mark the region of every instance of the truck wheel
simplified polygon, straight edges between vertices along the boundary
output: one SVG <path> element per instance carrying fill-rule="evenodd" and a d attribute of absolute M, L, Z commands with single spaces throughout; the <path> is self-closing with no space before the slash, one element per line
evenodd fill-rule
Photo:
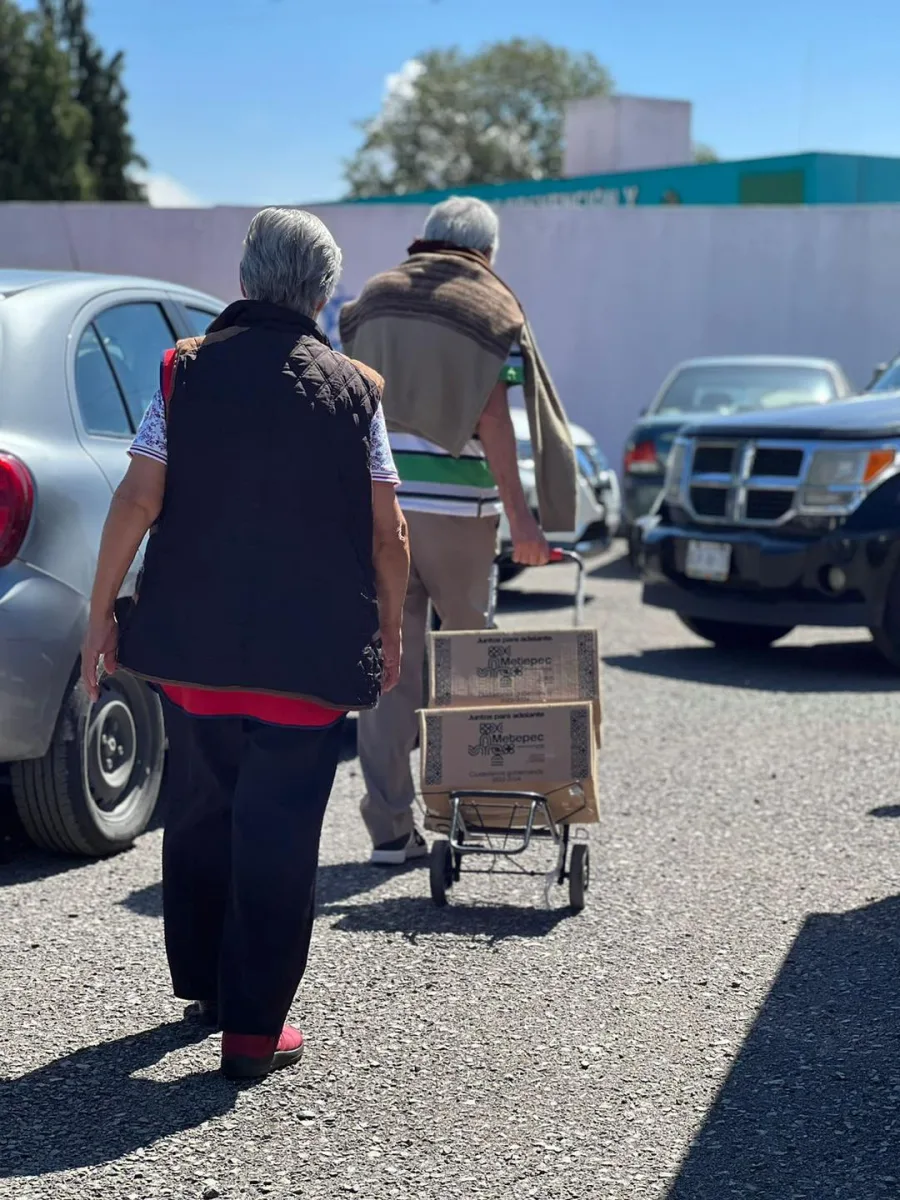
<path fill-rule="evenodd" d="M 92 705 L 78 679 L 70 687 L 62 706 L 50 747 L 43 758 L 13 764 L 11 772 L 14 801 L 23 826 L 34 844 L 51 851 L 95 857 L 109 855 L 129 847 L 150 822 L 159 794 L 164 765 L 165 735 L 161 706 L 157 697 L 145 684 L 123 673 L 104 682 L 98 702 Z"/>
<path fill-rule="evenodd" d="M 900 568 L 894 572 L 889 584 L 881 625 L 870 630 L 876 647 L 883 657 L 895 668 L 900 668 Z"/>
<path fill-rule="evenodd" d="M 769 648 L 772 644 L 785 637 L 792 631 L 792 627 L 768 626 L 719 621 L 713 619 L 689 617 L 679 614 L 679 619 L 694 634 L 704 640 L 713 643 L 717 648 L 730 651 L 758 651 Z"/>

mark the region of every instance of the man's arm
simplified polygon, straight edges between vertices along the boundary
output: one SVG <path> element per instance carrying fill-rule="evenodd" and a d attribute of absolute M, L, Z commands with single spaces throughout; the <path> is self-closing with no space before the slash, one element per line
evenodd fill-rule
<path fill-rule="evenodd" d="M 407 525 L 397 500 L 394 483 L 373 482 L 373 509 L 374 523 L 373 554 L 384 656 L 384 670 L 383 691 L 387 692 L 393 689 L 399 681 L 402 650 L 401 630 L 403 609 L 408 582 L 410 559 Z"/>
<path fill-rule="evenodd" d="M 549 562 L 550 548 L 538 524 L 528 507 L 519 474 L 515 435 L 507 397 L 507 384 L 502 381 L 497 383 L 491 393 L 479 423 L 477 432 L 483 446 L 509 522 L 515 562 L 525 566 L 540 566 Z"/>
<path fill-rule="evenodd" d="M 82 680 L 91 699 L 96 700 L 99 694 L 98 670 L 100 655 L 104 657 L 105 668 L 110 675 L 116 670 L 117 630 L 114 609 L 123 582 L 144 537 L 159 516 L 165 487 L 166 468 L 163 463 L 142 454 L 135 454 L 126 474 L 113 496 L 102 535 L 90 606 L 89 622 L 82 649 Z"/>

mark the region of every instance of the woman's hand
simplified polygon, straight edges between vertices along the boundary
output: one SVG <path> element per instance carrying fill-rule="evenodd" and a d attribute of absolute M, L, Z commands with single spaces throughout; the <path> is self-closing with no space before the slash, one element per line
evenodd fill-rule
<path fill-rule="evenodd" d="M 389 634 L 382 634 L 383 666 L 382 694 L 386 694 L 395 688 L 399 682 L 402 657 L 402 636 L 399 630 Z"/>
<path fill-rule="evenodd" d="M 82 662 L 81 673 L 83 685 L 92 702 L 96 702 L 99 697 L 99 670 L 101 656 L 106 674 L 114 674 L 118 666 L 117 658 L 118 626 L 114 615 L 98 619 L 91 619 L 82 645 Z"/>

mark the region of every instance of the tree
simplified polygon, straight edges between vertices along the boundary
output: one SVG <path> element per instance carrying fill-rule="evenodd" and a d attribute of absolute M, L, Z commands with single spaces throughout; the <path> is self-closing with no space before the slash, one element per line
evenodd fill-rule
<path fill-rule="evenodd" d="M 90 124 L 86 111 L 73 99 L 67 56 L 57 45 L 52 26 L 41 14 L 23 12 L 12 0 L 0 0 L 0 201 L 80 200 L 90 196 L 91 178 L 85 161 Z"/>
<path fill-rule="evenodd" d="M 558 177 L 562 172 L 564 110 L 568 101 L 611 92 L 611 76 L 591 53 L 576 54 L 543 41 L 518 39 L 489 45 L 469 56 L 456 49 L 432 50 L 411 61 L 389 81 L 382 111 L 375 117 L 361 123 L 364 143 L 344 168 L 351 196 L 398 194 L 512 180 Z"/>
<path fill-rule="evenodd" d="M 73 98 L 89 116 L 90 132 L 86 161 L 92 181 L 92 198 L 103 201 L 142 201 L 146 199 L 145 189 L 131 175 L 132 170 L 146 166 L 145 161 L 136 153 L 134 140 L 129 129 L 126 91 L 123 84 L 124 55 L 120 52 L 108 57 L 88 30 L 85 0 L 40 0 L 41 11 L 56 32 L 57 40 L 68 57 L 72 80 Z"/>
<path fill-rule="evenodd" d="M 707 145 L 702 143 L 695 143 L 693 149 L 695 164 L 707 164 L 718 163 L 720 160 L 718 155 L 714 149 Z"/>

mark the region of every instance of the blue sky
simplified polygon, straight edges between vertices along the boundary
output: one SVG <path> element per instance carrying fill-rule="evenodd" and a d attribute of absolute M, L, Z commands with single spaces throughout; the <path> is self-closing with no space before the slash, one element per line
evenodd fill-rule
<path fill-rule="evenodd" d="M 341 164 L 360 141 L 353 122 L 377 112 L 388 76 L 424 49 L 455 44 L 465 48 L 516 35 L 543 37 L 576 50 L 591 50 L 610 71 L 620 92 L 693 100 L 695 139 L 713 145 L 722 157 L 737 158 L 814 149 L 900 155 L 900 73 L 895 69 L 900 9 L 894 0 L 758 0 L 744 6 L 732 0 L 141 0 L 91 0 L 93 28 L 107 47 L 126 50 L 133 127 L 141 150 L 173 200 L 182 191 L 207 203 L 299 203 L 338 198 L 342 191 Z"/>

